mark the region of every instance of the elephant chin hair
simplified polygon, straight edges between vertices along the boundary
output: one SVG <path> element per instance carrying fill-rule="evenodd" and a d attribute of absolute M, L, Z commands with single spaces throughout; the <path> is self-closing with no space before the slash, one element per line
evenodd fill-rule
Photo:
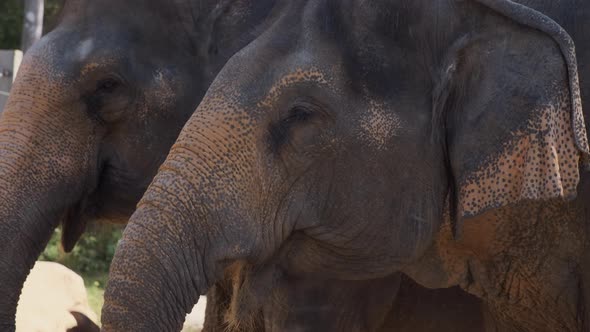
<path fill-rule="evenodd" d="M 223 325 L 227 327 L 227 331 L 257 331 L 261 329 L 263 325 L 260 319 L 261 316 L 259 310 L 260 306 L 255 295 L 251 290 L 250 281 L 250 277 L 252 270 L 252 266 L 244 262 L 240 261 L 233 264 L 226 270 L 224 280 L 216 284 L 217 287 L 224 287 L 222 295 L 230 295 L 230 299 L 223 299 L 222 302 L 229 303 L 229 307 L 223 315 Z"/>

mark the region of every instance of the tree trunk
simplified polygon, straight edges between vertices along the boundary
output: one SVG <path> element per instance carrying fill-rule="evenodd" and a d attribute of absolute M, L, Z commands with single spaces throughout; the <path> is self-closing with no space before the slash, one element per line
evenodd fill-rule
<path fill-rule="evenodd" d="M 21 43 L 22 51 L 25 52 L 37 41 L 41 38 L 42 34 L 44 10 L 44 0 L 24 0 L 25 5 L 24 10 L 23 30 Z"/>

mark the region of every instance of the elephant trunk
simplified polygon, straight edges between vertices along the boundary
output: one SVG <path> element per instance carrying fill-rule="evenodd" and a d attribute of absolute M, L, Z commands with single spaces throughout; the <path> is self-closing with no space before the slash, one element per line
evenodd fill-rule
<path fill-rule="evenodd" d="M 252 143 L 252 131 L 244 126 L 244 135 L 239 135 L 229 116 L 221 117 L 218 108 L 206 106 L 211 100 L 203 102 L 187 125 L 192 130 L 184 130 L 129 221 L 112 263 L 102 316 L 103 331 L 179 331 L 186 314 L 215 281 L 221 278 L 226 267 L 237 261 L 262 261 L 268 258 L 277 244 L 270 240 L 273 234 L 264 231 L 280 229 L 272 227 L 262 227 L 256 206 L 261 182 L 252 176 L 259 162 Z M 242 125 L 246 126 L 248 119 L 242 115 Z"/>
<path fill-rule="evenodd" d="M 180 331 L 186 316 L 207 288 L 208 268 L 203 260 L 207 248 L 201 244 L 206 243 L 206 235 L 194 239 L 185 232 L 170 230 L 179 222 L 157 207 L 144 205 L 133 215 L 135 219 L 157 218 L 159 222 L 157 227 L 147 226 L 134 222 L 127 226 L 112 263 L 102 316 L 102 331 Z"/>
<path fill-rule="evenodd" d="M 229 258 L 222 253 L 227 246 L 222 228 L 211 233 L 210 225 L 217 224 L 218 220 L 213 221 L 209 213 L 194 212 L 187 207 L 193 205 L 177 195 L 177 191 L 172 191 L 161 186 L 162 182 L 169 183 L 178 183 L 177 174 L 162 171 L 143 198 L 125 230 L 123 238 L 119 244 L 112 263 L 102 316 L 103 331 L 179 331 L 182 327 L 185 317 L 197 302 L 200 295 L 204 295 L 220 274 L 224 259 Z"/>
<path fill-rule="evenodd" d="M 60 82 L 61 78 L 54 76 L 54 68 L 47 62 L 45 53 L 40 46 L 32 49 L 26 56 L 14 85 L 5 109 L 0 118 L 0 271 L 0 331 L 14 331 L 16 309 L 19 295 L 27 275 L 45 246 L 64 211 L 77 201 L 82 194 L 85 171 L 89 162 L 89 147 L 91 139 L 75 134 L 88 125 L 83 114 L 68 112 L 64 108 L 71 100 Z"/>

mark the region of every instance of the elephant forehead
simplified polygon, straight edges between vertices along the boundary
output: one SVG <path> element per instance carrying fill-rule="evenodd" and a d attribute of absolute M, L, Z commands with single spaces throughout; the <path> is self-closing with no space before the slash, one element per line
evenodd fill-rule
<path fill-rule="evenodd" d="M 90 55 L 94 48 L 94 41 L 92 38 L 88 38 L 81 41 L 74 51 L 76 55 L 76 58 L 80 61 L 84 61 Z"/>

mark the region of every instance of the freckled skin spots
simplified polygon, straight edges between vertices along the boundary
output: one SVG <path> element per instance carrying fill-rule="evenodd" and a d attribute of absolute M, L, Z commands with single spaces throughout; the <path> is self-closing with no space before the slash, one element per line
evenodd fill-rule
<path fill-rule="evenodd" d="M 329 82 L 326 79 L 324 73 L 315 68 L 307 69 L 298 68 L 293 72 L 282 76 L 279 81 L 272 85 L 267 95 L 256 107 L 272 107 L 283 90 L 298 83 L 314 83 L 321 86 L 328 85 Z"/>
<path fill-rule="evenodd" d="M 209 208 L 222 209 L 228 198 L 243 192 L 250 191 L 256 184 L 257 178 L 252 176 L 258 164 L 257 159 L 257 151 L 252 147 L 257 146 L 252 134 L 254 127 L 250 115 L 241 109 L 240 105 L 226 97 L 229 91 L 225 90 L 223 94 L 210 93 L 186 125 L 198 127 L 198 129 L 180 136 L 172 148 L 170 162 L 162 166 L 165 168 L 184 163 L 189 157 L 193 166 L 200 170 L 193 175 L 189 181 L 200 187 L 208 188 L 207 197 L 214 205 Z M 247 201 L 252 198 L 246 196 L 241 200 L 237 200 L 244 210 L 248 205 L 255 203 Z M 195 149 L 194 141 L 202 141 L 208 146 Z M 227 160 L 240 160 L 244 163 L 228 163 Z M 203 174 L 215 174 L 216 175 L 199 178 Z M 174 160 L 174 156 L 181 156 L 178 160 Z M 192 193 L 202 195 L 206 193 Z M 189 200 L 195 198 L 189 196 Z"/>
<path fill-rule="evenodd" d="M 156 100 L 160 100 L 160 106 L 164 109 L 170 109 L 173 105 L 175 98 L 175 89 L 181 84 L 175 81 L 172 75 L 165 73 L 158 69 L 154 74 L 154 84 L 160 88 L 155 91 L 156 95 Z"/>
<path fill-rule="evenodd" d="M 372 145 L 380 149 L 386 149 L 389 144 L 391 144 L 391 139 L 396 136 L 397 132 L 401 129 L 401 121 L 394 113 L 385 109 L 386 106 L 371 99 L 367 116 L 362 119 L 360 126 L 361 130 L 359 134 L 359 138 L 366 140 Z"/>
<path fill-rule="evenodd" d="M 488 209 L 507 205 L 512 202 L 516 202 L 527 199 L 536 200 L 544 200 L 555 197 L 575 197 L 579 176 L 579 168 L 580 160 L 579 156 L 570 157 L 572 151 L 577 150 L 571 125 L 571 117 L 566 96 L 560 96 L 559 101 L 554 104 L 540 109 L 535 112 L 537 118 L 528 120 L 528 128 L 522 131 L 518 131 L 513 134 L 517 139 L 506 144 L 498 159 L 489 161 L 486 168 L 477 171 L 468 178 L 459 180 L 464 181 L 459 194 L 461 201 L 460 212 L 463 217 L 477 215 Z"/>

